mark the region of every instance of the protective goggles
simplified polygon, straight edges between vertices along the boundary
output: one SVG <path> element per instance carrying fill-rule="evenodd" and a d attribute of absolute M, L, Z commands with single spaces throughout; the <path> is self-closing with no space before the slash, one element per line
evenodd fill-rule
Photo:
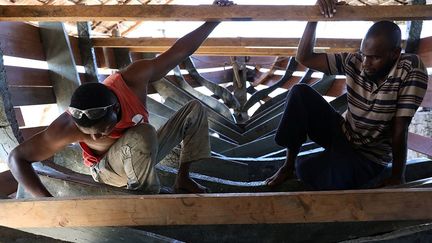
<path fill-rule="evenodd" d="M 82 110 L 77 108 L 71 107 L 68 108 L 68 113 L 73 117 L 77 119 L 81 119 L 84 113 L 89 120 L 95 120 L 101 118 L 106 115 L 107 111 L 109 108 L 114 106 L 114 104 L 112 104 L 104 107 L 102 107 L 93 108 Z"/>

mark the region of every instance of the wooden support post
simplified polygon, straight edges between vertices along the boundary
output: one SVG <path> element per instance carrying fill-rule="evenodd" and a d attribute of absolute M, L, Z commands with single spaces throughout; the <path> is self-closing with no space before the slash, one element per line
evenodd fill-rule
<path fill-rule="evenodd" d="M 156 20 L 161 21 L 167 20 L 192 21 L 214 20 L 229 21 L 237 21 L 241 20 L 246 21 L 278 21 L 282 20 L 303 21 L 366 21 L 391 20 L 428 20 L 432 19 L 432 5 L 419 6 L 415 5 L 399 6 L 339 6 L 337 14 L 332 18 L 326 18 L 320 12 L 318 6 L 301 6 L 287 5 L 269 6 L 261 5 L 257 6 L 251 5 L 236 5 L 225 8 L 221 11 L 220 7 L 208 5 L 189 6 L 177 5 L 120 5 L 122 6 L 98 5 L 89 6 L 83 5 L 61 6 L 57 5 L 41 6 L 26 6 L 11 5 L 7 6 L 2 6 L 0 14 L 0 21 L 89 21 L 122 21 L 126 20 L 131 21 Z"/>
<path fill-rule="evenodd" d="M 3 58 L 3 52 L 0 48 L 0 144 L 2 148 L 0 151 L 0 170 L 4 171 L 7 167 L 7 161 L 8 155 L 13 148 L 18 145 L 18 142 L 22 142 L 23 140 L 21 133 L 20 133 L 18 124 L 16 120 L 15 114 L 11 100 L 11 96 L 8 89 L 8 85 L 7 80 Z"/>
<path fill-rule="evenodd" d="M 234 109 L 234 116 L 236 117 L 237 123 L 241 124 L 246 122 L 249 117 L 247 111 L 244 111 L 243 107 L 247 101 L 246 68 L 246 57 L 230 57 L 231 63 L 233 68 L 234 78 L 233 82 L 234 90 L 234 96 L 239 103 L 241 107 Z"/>
<path fill-rule="evenodd" d="M 422 20 L 414 20 L 412 21 L 407 21 L 407 31 L 408 37 L 406 43 L 405 52 L 408 53 L 417 53 L 418 48 L 420 41 L 421 34 L 422 28 Z M 411 2 L 415 5 L 420 5 L 424 6 L 426 4 L 426 0 L 414 0 Z"/>
<path fill-rule="evenodd" d="M 122 69 L 128 66 L 132 61 L 132 59 L 130 55 L 129 49 L 125 48 L 117 48 L 113 49 L 114 53 L 114 57 L 117 64 L 117 68 L 120 69 Z M 120 32 L 119 34 L 118 26 L 116 26 L 112 31 L 112 36 L 115 37 L 120 37 Z"/>
<path fill-rule="evenodd" d="M 78 41 L 82 62 L 85 69 L 85 82 L 99 82 L 98 78 L 98 74 L 95 54 L 91 39 L 90 38 L 90 26 L 89 22 L 77 22 L 77 29 L 79 38 Z"/>
<path fill-rule="evenodd" d="M 80 81 L 71 49 L 69 39 L 66 32 L 65 32 L 63 23 L 55 22 L 42 22 L 40 25 L 40 31 L 43 44 L 45 51 L 49 69 L 50 71 L 50 78 L 53 83 L 54 90 L 57 102 L 60 112 L 65 111 L 69 105 L 72 94 L 76 88 L 80 85 Z"/>
<path fill-rule="evenodd" d="M 111 196 L 87 198 L 46 198 L 35 200 L 6 200 L 0 201 L 0 225 L 14 228 L 25 227 L 77 227 L 100 226 L 177 225 L 253 224 L 335 222 L 367 221 L 406 220 L 432 220 L 432 212 L 429 208 L 432 203 L 432 189 L 377 189 L 371 190 L 313 192 L 235 194 L 168 195 Z"/>

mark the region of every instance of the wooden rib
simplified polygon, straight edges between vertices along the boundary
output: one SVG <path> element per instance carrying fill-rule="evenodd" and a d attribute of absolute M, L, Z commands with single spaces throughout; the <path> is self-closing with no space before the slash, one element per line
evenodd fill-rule
<path fill-rule="evenodd" d="M 130 5 L 113 6 L 107 5 L 97 5 L 87 6 L 83 5 L 63 6 L 37 6 L 22 5 L 18 6 L 2 6 L 0 13 L 0 21 L 86 21 L 90 20 L 105 21 L 117 21 L 170 20 L 191 21 L 214 20 L 232 21 L 243 20 L 271 21 L 284 20 L 309 21 L 341 21 L 346 20 L 350 21 L 387 20 L 428 20 L 432 19 L 432 5 L 386 6 L 340 6 L 337 13 L 334 18 L 325 18 L 320 12 L 318 6 L 304 6 L 286 5 L 282 6 L 250 5 L 237 5 L 225 7 L 222 12 L 220 7 L 209 5 L 188 6 L 182 5 L 146 5 L 142 6 Z"/>
<path fill-rule="evenodd" d="M 409 220 L 432 220 L 432 212 L 429 207 L 432 203 L 432 189 L 381 189 L 375 190 L 312 192 L 223 194 L 177 195 L 139 195 L 71 198 L 67 199 L 57 198 L 47 198 L 35 200 L 0 200 L 0 225 L 17 228 L 22 227 L 73 227 L 106 226 L 153 225 L 193 225 L 294 223 L 333 222 Z"/>
<path fill-rule="evenodd" d="M 252 85 L 255 86 L 257 86 L 263 83 L 266 78 L 273 76 L 274 72 L 277 70 L 277 66 L 282 59 L 281 57 L 276 57 L 274 60 L 274 61 L 268 72 L 264 73 L 254 81 Z"/>

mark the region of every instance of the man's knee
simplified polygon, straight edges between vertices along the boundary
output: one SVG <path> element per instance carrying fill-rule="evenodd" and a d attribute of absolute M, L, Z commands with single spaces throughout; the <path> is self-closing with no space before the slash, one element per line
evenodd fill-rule
<path fill-rule="evenodd" d="M 292 87 L 290 92 L 293 94 L 302 96 L 303 95 L 307 94 L 312 91 L 313 91 L 313 88 L 306 84 L 297 84 Z"/>
<path fill-rule="evenodd" d="M 184 106 L 187 107 L 193 112 L 201 113 L 205 113 L 206 111 L 203 105 L 200 101 L 196 100 L 192 100 L 190 101 Z"/>
<path fill-rule="evenodd" d="M 134 147 L 145 149 L 151 149 L 156 146 L 157 142 L 157 133 L 155 129 L 152 125 L 148 124 L 141 124 L 128 130 L 126 134 L 125 133 L 126 143 Z"/>

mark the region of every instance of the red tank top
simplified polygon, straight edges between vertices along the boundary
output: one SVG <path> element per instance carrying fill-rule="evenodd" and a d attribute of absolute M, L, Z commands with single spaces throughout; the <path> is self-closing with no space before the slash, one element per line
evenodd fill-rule
<path fill-rule="evenodd" d="M 121 107 L 121 119 L 115 126 L 109 137 L 117 139 L 120 138 L 127 129 L 141 123 L 148 123 L 148 112 L 145 106 L 132 90 L 127 86 L 120 73 L 114 73 L 105 79 L 103 83 L 111 90 L 114 92 L 118 99 Z M 95 155 L 85 142 L 80 142 L 80 145 L 83 151 L 84 164 L 90 167 L 98 163 L 105 155 Z"/>

